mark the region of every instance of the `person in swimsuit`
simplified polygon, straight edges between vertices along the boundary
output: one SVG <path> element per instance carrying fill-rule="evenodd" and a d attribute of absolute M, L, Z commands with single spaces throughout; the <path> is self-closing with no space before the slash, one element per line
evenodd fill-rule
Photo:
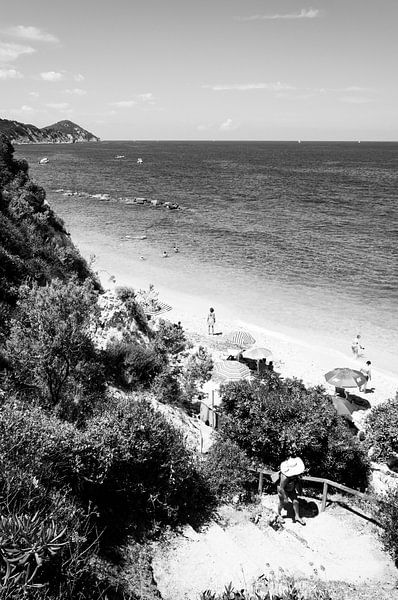
<path fill-rule="evenodd" d="M 208 332 L 209 335 L 214 335 L 214 327 L 216 319 L 214 308 L 211 307 L 209 310 L 209 313 L 207 318 Z"/>

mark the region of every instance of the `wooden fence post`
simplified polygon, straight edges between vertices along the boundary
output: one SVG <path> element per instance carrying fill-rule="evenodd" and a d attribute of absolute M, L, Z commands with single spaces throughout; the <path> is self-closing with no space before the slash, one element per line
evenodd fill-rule
<path fill-rule="evenodd" d="M 259 474 L 259 477 L 258 492 L 260 496 L 262 494 L 263 486 L 263 479 L 264 475 L 261 471 Z"/>
<path fill-rule="evenodd" d="M 323 486 L 322 500 L 321 507 L 321 512 L 324 512 L 326 508 L 327 498 L 328 489 L 328 485 L 326 481 L 324 481 Z"/>

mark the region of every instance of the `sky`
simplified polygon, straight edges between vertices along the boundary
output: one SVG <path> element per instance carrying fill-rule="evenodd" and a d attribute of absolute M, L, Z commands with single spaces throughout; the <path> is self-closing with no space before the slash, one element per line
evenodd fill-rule
<path fill-rule="evenodd" d="M 42 127 L 68 118 L 106 140 L 398 140 L 398 0 L 112 0 L 14 0 L 2 4 L 0 26 L 0 118 L 12 119 Z"/>

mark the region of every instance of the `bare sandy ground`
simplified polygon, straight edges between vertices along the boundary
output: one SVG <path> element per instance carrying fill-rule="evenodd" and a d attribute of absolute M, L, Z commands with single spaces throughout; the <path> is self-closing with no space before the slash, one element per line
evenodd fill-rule
<path fill-rule="evenodd" d="M 207 589 L 220 592 L 231 582 L 236 589 L 249 588 L 264 575 L 269 578 L 291 575 L 298 579 L 319 579 L 326 582 L 339 581 L 356 586 L 374 586 L 380 591 L 375 598 L 396 598 L 397 572 L 393 563 L 381 548 L 374 531 L 374 526 L 354 516 L 340 508 L 331 508 L 312 519 L 307 519 L 306 528 L 287 520 L 283 529 L 276 531 L 261 520 L 255 525 L 251 519 L 252 514 L 246 509 L 238 511 L 231 507 L 221 507 L 217 519 L 201 532 L 196 532 L 188 526 L 166 542 L 154 544 L 152 565 L 158 588 L 164 600 L 192 600 L 198 598 L 200 593 Z M 275 497 L 265 497 L 264 505 L 275 505 Z"/>

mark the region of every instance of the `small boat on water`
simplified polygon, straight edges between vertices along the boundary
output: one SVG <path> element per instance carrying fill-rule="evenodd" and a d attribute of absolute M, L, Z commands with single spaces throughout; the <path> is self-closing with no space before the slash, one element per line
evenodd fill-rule
<path fill-rule="evenodd" d="M 125 158 L 125 155 L 117 155 L 116 154 L 115 159 L 121 159 Z"/>
<path fill-rule="evenodd" d="M 142 164 L 143 163 L 143 159 L 141 158 L 137 158 L 137 164 Z"/>
<path fill-rule="evenodd" d="M 44 157 L 38 161 L 38 163 L 39 165 L 43 165 L 49 163 L 49 161 L 48 157 Z"/>

